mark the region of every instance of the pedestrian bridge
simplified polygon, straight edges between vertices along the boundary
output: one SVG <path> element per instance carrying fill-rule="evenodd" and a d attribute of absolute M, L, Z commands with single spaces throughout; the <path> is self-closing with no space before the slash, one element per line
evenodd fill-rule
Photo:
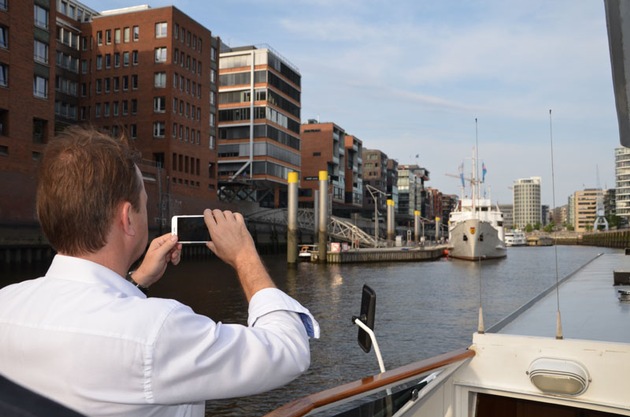
<path fill-rule="evenodd" d="M 374 236 L 371 236 L 348 220 L 333 216 L 330 216 L 327 228 L 327 232 L 329 236 L 336 240 L 349 242 L 356 247 L 386 247 L 386 240 L 380 239 L 376 242 Z M 246 216 L 247 221 L 277 225 L 287 227 L 288 223 L 288 209 L 271 209 L 256 212 Z M 309 232 L 313 232 L 315 227 L 315 215 L 313 209 L 298 209 L 297 214 L 297 227 L 303 231 Z"/>

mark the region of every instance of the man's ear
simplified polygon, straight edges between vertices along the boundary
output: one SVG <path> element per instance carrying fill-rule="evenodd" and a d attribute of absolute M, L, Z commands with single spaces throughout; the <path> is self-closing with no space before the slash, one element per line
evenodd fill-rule
<path fill-rule="evenodd" d="M 131 236 L 135 236 L 136 232 L 135 227 L 133 220 L 133 208 L 130 202 L 123 202 L 121 206 L 120 213 L 121 223 L 122 229 L 126 235 Z"/>

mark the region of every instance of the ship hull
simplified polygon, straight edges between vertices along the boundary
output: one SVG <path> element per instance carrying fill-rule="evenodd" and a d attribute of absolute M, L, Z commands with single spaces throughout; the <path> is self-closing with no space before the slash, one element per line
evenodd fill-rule
<path fill-rule="evenodd" d="M 506 248 L 503 242 L 499 237 L 498 232 L 489 222 L 483 221 L 476 219 L 469 219 L 460 222 L 455 225 L 451 231 L 451 236 L 449 256 L 453 258 L 467 260 L 481 260 L 502 258 L 507 256 Z"/>

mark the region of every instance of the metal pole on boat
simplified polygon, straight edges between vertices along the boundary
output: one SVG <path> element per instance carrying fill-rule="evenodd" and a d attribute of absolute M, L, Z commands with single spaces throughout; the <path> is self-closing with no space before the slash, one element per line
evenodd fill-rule
<path fill-rule="evenodd" d="M 387 239 L 392 246 L 395 240 L 395 223 L 394 202 L 392 199 L 388 199 L 387 202 Z"/>
<path fill-rule="evenodd" d="M 297 261 L 298 255 L 297 228 L 298 192 L 298 172 L 288 172 L 288 207 L 287 218 L 288 222 L 287 231 L 287 262 L 294 265 Z"/>
<path fill-rule="evenodd" d="M 418 243 L 420 242 L 420 211 L 416 210 L 414 212 L 414 232 L 415 242 Z"/>
<path fill-rule="evenodd" d="M 328 238 L 327 234 L 328 216 L 328 171 L 319 171 L 319 222 L 318 245 L 319 262 L 326 263 L 327 261 L 327 242 Z"/>
<path fill-rule="evenodd" d="M 318 241 L 319 223 L 319 190 L 315 190 L 314 193 L 314 220 L 313 222 L 314 224 L 313 232 L 314 240 L 312 241 L 316 242 Z"/>

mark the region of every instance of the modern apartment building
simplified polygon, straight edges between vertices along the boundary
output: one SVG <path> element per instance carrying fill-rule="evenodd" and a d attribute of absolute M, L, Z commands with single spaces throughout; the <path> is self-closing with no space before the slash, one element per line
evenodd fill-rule
<path fill-rule="evenodd" d="M 362 156 L 363 162 L 363 183 L 364 187 L 363 204 L 364 215 L 368 216 L 373 216 L 376 209 L 381 215 L 385 215 L 386 211 L 387 191 L 388 172 L 387 167 L 388 156 L 383 152 L 379 150 L 364 148 Z"/>
<path fill-rule="evenodd" d="M 596 218 L 597 199 L 602 195 L 602 189 L 586 189 L 584 190 L 575 192 L 573 201 L 574 207 L 574 230 L 577 232 L 584 232 L 593 230 L 593 226 Z"/>
<path fill-rule="evenodd" d="M 163 227 L 172 214 L 187 214 L 200 213 L 217 195 L 216 161 L 217 109 L 216 105 L 218 60 L 220 39 L 213 37 L 209 30 L 173 6 L 154 8 L 138 6 L 102 12 L 81 26 L 81 47 L 80 122 L 87 122 L 114 135 L 125 133 L 133 140 L 145 159 L 145 165 L 154 168 L 143 172 L 146 182 L 155 184 L 157 212 L 152 218 Z"/>
<path fill-rule="evenodd" d="M 397 213 L 401 215 L 401 219 L 407 217 L 411 218 L 416 210 L 420 211 L 422 217 L 427 217 L 426 195 L 425 182 L 429 180 L 429 171 L 417 165 L 398 165 L 398 198 Z"/>
<path fill-rule="evenodd" d="M 318 172 L 323 171 L 328 172 L 330 200 L 334 209 L 345 204 L 346 191 L 345 170 L 346 166 L 345 159 L 345 142 L 346 134 L 344 129 L 332 122 L 320 123 L 315 120 L 310 120 L 305 124 L 301 124 L 301 158 L 302 162 L 301 171 L 302 175 L 301 188 L 305 191 L 299 200 L 303 207 L 313 207 L 314 191 L 319 189 Z"/>
<path fill-rule="evenodd" d="M 287 205 L 288 172 L 300 172 L 301 162 L 300 148 L 301 76 L 299 70 L 271 48 L 250 46 L 231 48 L 223 45 L 220 56 L 219 83 L 219 107 L 218 172 L 220 183 L 219 198 L 226 201 L 255 201 L 266 207 L 279 207 Z"/>
<path fill-rule="evenodd" d="M 513 222 L 515 228 L 525 229 L 527 225 L 533 226 L 538 223 L 542 224 L 541 201 L 541 177 L 532 177 L 515 180 L 513 186 Z"/>
<path fill-rule="evenodd" d="M 615 149 L 615 182 L 616 194 L 615 198 L 616 204 L 616 215 L 623 218 L 627 221 L 630 220 L 630 148 L 621 147 Z"/>
<path fill-rule="evenodd" d="M 362 157 L 363 149 L 363 143 L 360 139 L 353 135 L 346 135 L 344 144 L 345 152 L 345 159 L 346 163 L 344 168 L 345 174 L 345 205 L 352 211 L 356 211 L 361 209 L 363 204 L 363 161 Z M 306 161 L 303 158 L 303 163 Z"/>

